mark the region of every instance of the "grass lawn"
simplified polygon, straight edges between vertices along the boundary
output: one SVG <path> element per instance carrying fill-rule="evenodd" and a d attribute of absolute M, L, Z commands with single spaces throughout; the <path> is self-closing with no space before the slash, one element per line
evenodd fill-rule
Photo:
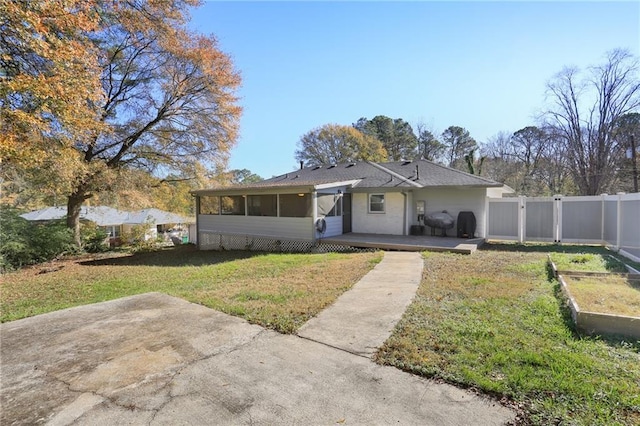
<path fill-rule="evenodd" d="M 377 361 L 415 373 L 470 388 L 512 401 L 521 411 L 520 424 L 640 425 L 640 343 L 580 337 L 574 333 L 568 312 L 561 301 L 558 283 L 551 278 L 546 265 L 548 248 L 523 248 L 490 244 L 487 248 L 468 256 L 443 253 L 425 253 L 425 270 L 419 292 L 391 337 L 377 355 Z"/>
<path fill-rule="evenodd" d="M 244 318 L 251 322 L 285 333 L 291 333 L 348 289 L 382 259 L 382 253 L 328 254 L 270 254 L 234 251 L 226 252 L 198 251 L 191 246 L 182 246 L 149 253 L 95 260 L 68 260 L 40 266 L 4 275 L 0 282 L 0 320 L 4 322 L 70 307 L 109 300 L 145 292 L 158 291 Z"/>
<path fill-rule="evenodd" d="M 613 256 L 606 253 L 552 253 L 549 255 L 559 271 L 597 272 L 603 272 L 626 273 L 627 271 L 623 263 Z"/>

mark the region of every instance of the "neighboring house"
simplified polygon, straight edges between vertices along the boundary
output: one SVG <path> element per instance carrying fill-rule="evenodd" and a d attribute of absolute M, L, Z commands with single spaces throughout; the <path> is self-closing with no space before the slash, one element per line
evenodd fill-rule
<path fill-rule="evenodd" d="M 319 239 L 352 232 L 397 235 L 409 235 L 411 226 L 420 224 L 419 216 L 445 210 L 455 218 L 460 211 L 472 211 L 477 219 L 476 237 L 485 237 L 485 213 L 487 197 L 499 197 L 512 190 L 501 183 L 423 160 L 384 163 L 358 162 L 302 168 L 292 172 L 253 184 L 192 191 L 196 198 L 197 216 L 197 237 L 199 247 L 204 249 L 243 245 L 244 240 L 246 246 L 280 244 L 285 240 L 306 242 L 309 247 Z"/>
<path fill-rule="evenodd" d="M 157 209 L 146 209 L 130 212 L 104 206 L 81 206 L 80 220 L 94 223 L 102 228 L 108 234 L 110 239 L 119 239 L 124 233 L 130 233 L 133 227 L 142 225 L 148 227 L 145 239 L 155 239 L 161 233 L 168 231 L 172 227 L 176 226 L 186 231 L 196 220 Z M 64 207 L 49 207 L 21 215 L 25 219 L 32 221 L 47 221 L 65 218 L 68 210 Z"/>
<path fill-rule="evenodd" d="M 133 226 L 140 225 L 149 225 L 149 229 L 146 234 L 145 239 L 155 239 L 161 233 L 167 233 L 172 230 L 179 233 L 181 237 L 189 235 L 189 229 L 190 225 L 195 223 L 194 218 L 187 218 L 183 216 L 157 209 L 151 208 L 128 213 L 128 216 L 123 223 L 123 227 L 127 233 Z"/>

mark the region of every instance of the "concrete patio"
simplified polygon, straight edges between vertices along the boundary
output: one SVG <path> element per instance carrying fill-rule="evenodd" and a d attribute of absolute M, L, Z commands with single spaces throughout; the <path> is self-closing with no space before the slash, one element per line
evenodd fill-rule
<path fill-rule="evenodd" d="M 447 426 L 470 425 L 500 425 L 514 420 L 515 413 L 492 399 L 449 385 L 438 383 L 372 362 L 369 358 L 296 336 L 278 334 L 234 317 L 160 293 L 149 293 L 101 303 L 77 307 L 1 324 L 1 350 L 0 425 L 203 425 L 346 424 L 350 425 L 411 424 Z"/>

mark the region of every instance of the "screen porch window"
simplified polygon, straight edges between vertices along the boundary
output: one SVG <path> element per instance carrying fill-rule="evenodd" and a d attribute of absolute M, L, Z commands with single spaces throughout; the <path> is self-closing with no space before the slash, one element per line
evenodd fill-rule
<path fill-rule="evenodd" d="M 199 214 L 206 215 L 216 215 L 220 214 L 220 198 L 217 196 L 200 196 L 199 209 Z"/>
<path fill-rule="evenodd" d="M 249 216 L 277 216 L 277 195 L 273 194 L 274 195 L 249 195 L 247 198 L 247 207 Z"/>
<path fill-rule="evenodd" d="M 241 196 L 221 196 L 221 209 L 222 215 L 245 215 L 245 197 Z"/>
<path fill-rule="evenodd" d="M 385 213 L 385 207 L 384 203 L 385 199 L 385 194 L 369 194 L 369 213 Z"/>
<path fill-rule="evenodd" d="M 298 194 L 280 194 L 279 199 L 280 217 L 312 217 L 312 211 L 311 194 L 307 193 L 302 193 Z"/>

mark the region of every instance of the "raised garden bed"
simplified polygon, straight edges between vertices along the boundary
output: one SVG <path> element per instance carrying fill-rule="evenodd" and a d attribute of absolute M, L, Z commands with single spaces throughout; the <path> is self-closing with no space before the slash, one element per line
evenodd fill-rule
<path fill-rule="evenodd" d="M 640 340 L 640 274 L 603 272 L 602 269 L 627 270 L 626 265 L 614 258 L 609 262 L 596 259 L 588 259 L 582 255 L 572 255 L 579 259 L 587 259 L 584 261 L 572 262 L 570 257 L 562 259 L 559 266 L 553 257 L 549 255 L 549 262 L 560 283 L 576 327 L 580 332 L 591 335 L 621 335 Z M 576 270 L 562 269 L 569 267 L 573 263 L 580 265 Z"/>

